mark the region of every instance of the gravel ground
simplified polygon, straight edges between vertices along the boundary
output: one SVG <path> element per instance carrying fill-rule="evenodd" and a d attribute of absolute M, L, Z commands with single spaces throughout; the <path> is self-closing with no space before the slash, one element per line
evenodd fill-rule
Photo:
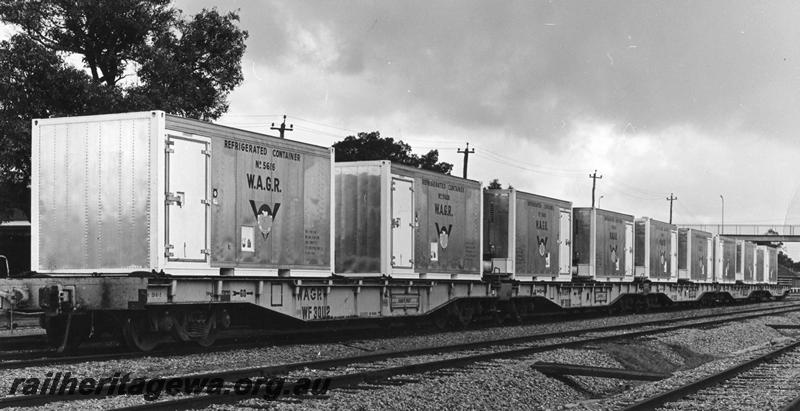
<path fill-rule="evenodd" d="M 118 371 L 130 372 L 133 377 L 154 377 L 212 370 L 230 369 L 354 355 L 370 351 L 455 343 L 536 333 L 547 333 L 571 329 L 637 322 L 663 318 L 673 318 L 719 312 L 721 309 L 706 309 L 687 313 L 664 313 L 581 320 L 555 324 L 538 324 L 395 338 L 382 338 L 348 342 L 347 344 L 307 344 L 291 346 L 275 346 L 236 351 L 165 358 L 146 358 L 57 366 L 59 372 L 72 372 L 74 376 L 109 376 Z M 372 408 L 370 403 L 358 403 L 359 398 L 373 398 L 387 390 L 403 394 L 410 399 L 421 398 L 417 405 L 426 405 L 428 400 L 422 393 L 437 393 L 451 397 L 454 401 L 462 396 L 467 399 L 457 404 L 469 408 L 471 404 L 503 404 L 500 400 L 517 401 L 527 408 L 534 407 L 544 408 L 614 393 L 632 384 L 616 380 L 593 378 L 570 378 L 573 382 L 568 385 L 530 370 L 530 366 L 539 356 L 521 360 L 499 361 L 488 367 L 469 368 L 470 372 L 441 377 L 425 378 L 423 382 L 367 391 L 359 391 L 340 401 L 337 396 L 348 394 L 334 391 L 329 402 L 324 405 L 314 401 L 297 404 L 278 402 L 266 404 L 271 407 L 326 407 L 332 404 L 345 409 Z M 701 347 L 715 344 L 705 334 L 738 333 L 749 336 L 749 328 L 732 325 L 694 333 L 690 330 L 672 333 L 661 342 L 650 341 L 643 344 L 654 344 L 654 350 L 665 351 L 664 356 L 680 367 L 679 355 L 670 352 L 672 345 L 692 344 L 692 338 L 698 339 L 700 347 L 694 351 L 718 356 L 726 353 L 724 349 Z M 764 323 L 800 323 L 800 313 L 749 321 L 761 327 L 742 343 L 736 338 L 719 338 L 726 344 L 740 348 L 759 339 L 778 337 L 782 335 L 771 328 L 763 326 Z M 610 355 L 601 351 L 581 350 L 566 350 L 545 355 L 562 355 L 561 360 L 554 358 L 540 360 L 569 362 L 581 364 L 620 366 Z M 141 402 L 141 397 L 73 402 L 64 406 L 54 404 L 48 409 L 72 409 L 103 408 Z M 7 394 L 13 378 L 41 376 L 54 369 L 42 368 L 30 368 L 19 370 L 7 370 L 0 378 L 0 393 Z M 405 404 L 397 396 L 390 396 L 390 404 L 397 406 Z M 463 374 L 466 380 L 446 384 L 447 378 L 455 378 Z M 427 386 L 413 389 L 405 388 L 419 384 Z M 507 384 L 509 389 L 497 388 Z M 429 404 L 447 404 L 440 401 Z M 740 309 L 754 308 L 749 306 Z"/>
<path fill-rule="evenodd" d="M 788 338 L 764 324 L 770 323 L 798 323 L 798 315 L 768 317 L 702 330 L 681 330 L 653 338 L 636 340 L 626 348 L 595 347 L 590 350 L 562 350 L 511 360 L 501 360 L 480 364 L 446 375 L 435 373 L 407 377 L 417 381 L 400 385 L 366 386 L 362 389 L 331 391 L 328 399 L 314 399 L 301 402 L 282 401 L 268 402 L 258 399 L 252 399 L 228 406 L 216 406 L 212 409 L 232 409 L 240 407 L 253 407 L 285 410 L 328 409 L 356 410 L 382 408 L 401 409 L 500 409 L 515 408 L 548 410 L 565 409 L 588 410 L 614 410 L 625 404 L 685 383 L 705 375 L 722 370 L 740 362 L 742 358 L 755 356 Z M 587 377 L 567 377 L 563 381 L 547 377 L 529 368 L 536 360 L 619 368 L 630 365 L 631 357 L 619 362 L 619 352 L 626 352 L 643 364 L 651 364 L 651 369 L 672 372 L 673 376 L 665 380 L 651 383 Z"/>

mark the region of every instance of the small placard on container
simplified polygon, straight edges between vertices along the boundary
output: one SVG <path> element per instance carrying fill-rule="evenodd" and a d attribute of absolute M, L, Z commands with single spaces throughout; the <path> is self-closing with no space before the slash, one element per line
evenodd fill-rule
<path fill-rule="evenodd" d="M 250 226 L 241 226 L 241 251 L 250 252 L 254 252 L 254 228 Z"/>
<path fill-rule="evenodd" d="M 430 255 L 431 256 L 430 260 L 435 262 L 438 261 L 438 242 L 431 242 Z"/>

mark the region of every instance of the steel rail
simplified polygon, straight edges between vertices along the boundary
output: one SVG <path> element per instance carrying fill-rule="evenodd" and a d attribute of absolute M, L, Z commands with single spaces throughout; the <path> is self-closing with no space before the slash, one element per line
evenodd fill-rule
<path fill-rule="evenodd" d="M 785 346 L 756 357 L 743 363 L 733 366 L 714 374 L 656 395 L 637 402 L 622 409 L 625 411 L 643 411 L 656 409 L 668 403 L 682 399 L 703 389 L 713 386 L 730 379 L 776 357 L 794 349 L 800 347 L 800 339 Z"/>
<path fill-rule="evenodd" d="M 565 348 L 572 348 L 587 344 L 634 338 L 687 328 L 701 327 L 795 311 L 800 308 L 795 306 L 788 308 L 777 308 L 765 309 L 759 313 L 742 316 L 738 313 L 716 314 L 717 319 L 697 322 L 697 318 L 687 318 L 652 321 L 636 324 L 626 324 L 554 333 L 539 334 L 476 342 L 414 348 L 407 350 L 377 352 L 347 357 L 316 360 L 262 367 L 255 367 L 236 370 L 207 372 L 175 376 L 188 379 L 221 378 L 228 380 L 257 377 L 273 377 L 304 369 L 325 369 L 352 364 L 370 363 L 395 358 L 400 358 L 431 354 L 437 354 L 461 351 L 502 347 L 498 350 L 458 357 L 450 359 L 393 368 L 391 372 L 402 371 L 413 373 L 427 366 L 426 370 L 474 363 L 499 358 L 507 358 Z M 107 395 L 71 396 L 47 395 L 21 395 L 0 399 L 0 407 L 35 406 L 52 402 L 102 398 Z M 508 345 L 529 343 L 541 340 L 569 337 L 601 332 L 607 332 L 634 327 L 644 327 L 675 322 L 682 322 L 682 324 L 661 327 L 644 330 L 543 345 L 518 347 L 509 349 Z M 213 402 L 221 398 L 217 396 L 200 395 L 199 398 L 191 397 L 145 404 L 135 409 L 148 409 L 164 407 L 175 408 L 185 403 L 192 407 L 198 401 L 206 401 Z M 344 382 L 360 376 L 340 376 Z M 375 377 L 384 374 L 356 374 Z"/>
<path fill-rule="evenodd" d="M 69 355 L 46 353 L 44 357 L 36 358 L 21 358 L 26 356 L 35 355 L 30 353 L 22 353 L 18 355 L 6 356 L 0 355 L 0 370 L 82 363 L 92 361 L 105 361 L 149 357 L 161 357 L 205 353 L 210 353 L 263 346 L 264 344 L 245 342 L 223 345 L 219 345 L 209 348 L 191 348 L 170 346 L 166 349 L 153 352 L 145 353 L 120 350 L 116 347 L 109 347 L 109 352 L 81 355 Z M 631 326 L 643 326 L 660 325 L 678 321 L 687 321 L 758 312 L 763 312 L 767 310 L 778 310 L 800 308 L 800 304 L 792 304 L 787 307 L 779 307 L 757 308 L 724 313 L 706 314 L 689 318 L 685 317 L 666 319 L 637 323 L 628 323 L 611 326 L 543 334 L 533 334 L 517 337 L 512 337 L 496 340 L 489 340 L 471 343 L 473 347 L 479 347 L 483 344 L 511 344 L 526 340 L 555 338 L 592 332 L 601 332 L 627 328 Z M 175 348 L 182 348 L 180 352 Z"/>

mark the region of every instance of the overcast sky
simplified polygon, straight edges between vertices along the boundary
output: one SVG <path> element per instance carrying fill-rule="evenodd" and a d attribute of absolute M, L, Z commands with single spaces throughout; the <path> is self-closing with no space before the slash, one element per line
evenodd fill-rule
<path fill-rule="evenodd" d="M 800 223 L 800 198 L 795 170 L 799 152 L 796 135 L 800 130 L 800 2 L 792 1 L 400 1 L 347 2 L 299 1 L 182 1 L 175 3 L 188 14 L 217 5 L 221 11 L 240 9 L 241 26 L 250 32 L 243 64 L 245 81 L 230 97 L 230 111 L 219 121 L 224 124 L 264 132 L 285 113 L 296 127 L 288 138 L 326 145 L 363 130 L 405 140 L 420 154 L 436 147 L 442 159 L 456 165 L 453 174 L 461 175 L 463 157 L 455 152 L 467 142 L 477 151 L 469 159 L 469 177 L 486 183 L 495 177 L 517 189 L 569 200 L 576 206 L 590 206 L 592 181 L 588 176 L 595 168 L 603 177 L 596 191 L 603 208 L 667 221 L 669 212 L 668 194 L 675 193 L 675 223 L 719 223 L 722 194 L 725 199 L 725 223 Z"/>

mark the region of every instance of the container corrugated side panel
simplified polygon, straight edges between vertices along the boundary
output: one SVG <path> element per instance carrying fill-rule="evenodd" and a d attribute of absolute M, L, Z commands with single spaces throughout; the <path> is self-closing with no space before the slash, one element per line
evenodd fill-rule
<path fill-rule="evenodd" d="M 534 194 L 516 191 L 516 228 L 515 275 L 530 275 L 549 280 L 559 277 L 560 273 L 559 247 L 560 229 L 560 214 L 562 209 L 571 209 L 571 203 Z"/>
<path fill-rule="evenodd" d="M 418 223 L 415 232 L 414 243 L 414 273 L 470 274 L 481 275 L 482 260 L 480 239 L 482 224 L 480 216 L 482 201 L 482 194 L 479 182 L 446 175 L 430 171 L 392 164 L 391 169 L 392 174 L 414 178 L 414 187 L 415 211 Z M 438 261 L 431 261 L 431 247 L 437 247 L 439 253 Z M 443 231 L 446 231 L 447 242 L 442 241 Z"/>
<path fill-rule="evenodd" d="M 765 267 L 767 258 L 765 250 L 766 246 L 757 246 L 756 251 L 756 260 L 755 283 L 765 283 Z"/>
<path fill-rule="evenodd" d="M 154 206 L 155 185 L 158 174 L 155 164 L 155 142 L 163 115 L 160 111 L 122 114 L 34 120 L 32 134 L 33 141 L 32 210 L 35 232 L 32 236 L 32 269 L 43 272 L 122 272 L 157 268 L 153 243 L 155 235 L 156 213 Z"/>
<path fill-rule="evenodd" d="M 382 224 L 381 215 L 381 168 L 379 164 L 337 163 L 335 169 L 336 206 L 335 211 L 336 234 L 335 255 L 335 272 L 339 274 L 356 273 L 381 273 L 381 240 L 380 229 Z"/>

